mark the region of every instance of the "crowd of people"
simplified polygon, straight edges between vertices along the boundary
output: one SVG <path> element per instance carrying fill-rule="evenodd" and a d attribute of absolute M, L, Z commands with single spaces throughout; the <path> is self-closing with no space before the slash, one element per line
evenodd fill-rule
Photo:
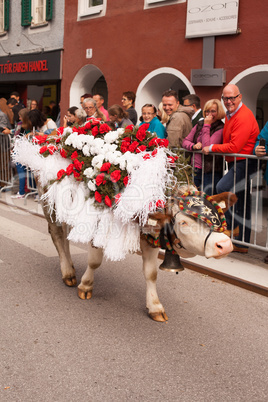
<path fill-rule="evenodd" d="M 209 99 L 201 110 L 200 99 L 196 94 L 189 94 L 183 98 L 183 105 L 179 101 L 177 92 L 170 89 L 163 92 L 161 104 L 157 105 L 146 103 L 140 112 L 140 118 L 135 108 L 135 93 L 131 91 L 125 91 L 122 95 L 121 104 L 114 104 L 105 109 L 104 104 L 104 96 L 100 93 L 93 95 L 86 93 L 80 97 L 80 107 L 75 106 L 69 107 L 62 119 L 62 126 L 83 126 L 87 120 L 94 117 L 106 122 L 112 129 L 123 128 L 131 124 L 136 125 L 149 124 L 148 131 L 156 133 L 158 137 L 168 139 L 170 148 L 175 151 L 182 149 L 189 152 L 190 162 L 194 169 L 194 182 L 197 189 L 202 190 L 208 194 L 231 191 L 236 193 L 238 200 L 234 209 L 226 213 L 228 232 L 241 242 L 250 243 L 251 223 L 251 204 L 249 187 L 250 179 L 256 168 L 255 162 L 242 155 L 251 155 L 264 156 L 268 150 L 263 144 L 263 138 L 268 145 L 268 122 L 261 132 L 254 116 L 250 109 L 242 102 L 242 95 L 237 85 L 229 84 L 224 87 L 221 99 Z M 41 134 L 49 134 L 59 126 L 59 114 L 53 115 L 54 102 L 45 110 L 40 111 L 38 107 L 38 101 L 33 99 L 30 103 L 29 109 L 24 108 L 17 93 L 12 93 L 6 103 L 0 98 L 0 126 L 4 134 L 24 135 L 32 131 Z M 25 172 L 22 166 L 16 166 L 18 174 L 21 178 L 19 192 L 14 197 L 23 198 L 25 194 L 23 183 Z M 238 243 L 234 248 L 235 252 L 248 253 L 248 248 Z M 224 174 L 225 166 L 221 154 L 225 154 L 225 160 L 228 166 L 228 172 Z M 235 159 L 227 154 L 242 154 Z M 265 176 L 268 183 L 268 166 Z"/>

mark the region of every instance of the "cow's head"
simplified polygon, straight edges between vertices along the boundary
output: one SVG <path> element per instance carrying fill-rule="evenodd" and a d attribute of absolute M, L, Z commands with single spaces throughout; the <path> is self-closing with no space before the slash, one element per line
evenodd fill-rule
<path fill-rule="evenodd" d="M 200 192 L 191 192 L 174 199 L 169 208 L 169 213 L 160 213 L 154 214 L 154 219 L 157 219 L 160 227 L 164 227 L 168 222 L 171 234 L 170 239 L 174 250 L 181 256 L 186 258 L 196 255 L 201 255 L 210 258 L 220 258 L 227 255 L 233 250 L 232 243 L 229 237 L 224 234 L 226 227 L 224 212 L 237 201 L 237 197 L 231 193 L 224 193 L 213 196 L 208 196 Z"/>

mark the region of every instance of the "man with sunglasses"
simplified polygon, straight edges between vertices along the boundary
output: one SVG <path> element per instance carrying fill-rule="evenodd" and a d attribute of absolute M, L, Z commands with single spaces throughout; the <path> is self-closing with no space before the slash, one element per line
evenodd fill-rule
<path fill-rule="evenodd" d="M 238 87 L 233 84 L 229 84 L 223 90 L 222 99 L 227 110 L 223 134 L 223 144 L 213 144 L 208 147 L 204 147 L 203 152 L 206 156 L 209 152 L 222 153 L 226 154 L 231 153 L 251 155 L 259 133 L 259 128 L 256 120 L 252 112 L 246 105 L 242 103 L 242 96 Z M 234 157 L 226 156 L 226 160 L 228 163 L 228 173 L 221 178 L 216 187 L 217 193 L 228 191 L 232 191 L 236 193 L 238 200 L 235 206 L 234 218 L 229 211 L 225 214 L 229 231 L 232 227 L 232 219 L 234 219 L 233 229 L 239 227 L 239 234 L 236 239 L 240 241 L 250 243 L 251 225 L 251 204 L 249 183 L 250 175 L 255 171 L 255 164 L 253 160 L 248 159 L 248 163 L 244 157 L 237 157 L 235 162 Z M 234 245 L 234 251 L 242 253 L 247 253 L 249 248 L 238 245 Z M 245 203 L 245 191 L 246 194 L 245 227 L 243 228 L 244 211 Z"/>

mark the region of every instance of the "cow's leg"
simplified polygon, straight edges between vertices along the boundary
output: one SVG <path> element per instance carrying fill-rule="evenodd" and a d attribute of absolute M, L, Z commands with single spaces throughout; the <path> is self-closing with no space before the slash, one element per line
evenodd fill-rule
<path fill-rule="evenodd" d="M 82 277 L 81 282 L 78 287 L 78 297 L 84 300 L 87 299 L 91 299 L 92 295 L 94 279 L 94 272 L 101 264 L 103 257 L 103 253 L 102 249 L 98 248 L 92 247 L 91 243 L 89 246 L 88 261 L 88 265 L 86 270 L 83 276 Z"/>
<path fill-rule="evenodd" d="M 160 322 L 164 322 L 168 320 L 168 318 L 166 314 L 163 306 L 160 302 L 158 296 L 156 288 L 157 272 L 157 260 L 159 249 L 157 248 L 153 248 L 143 239 L 141 239 L 141 246 L 143 262 L 143 272 L 145 277 L 146 283 L 146 306 L 148 309 L 148 313 L 151 318 L 156 321 Z"/>
<path fill-rule="evenodd" d="M 76 286 L 77 282 L 76 280 L 75 271 L 70 255 L 69 246 L 69 242 L 66 237 L 66 225 L 59 225 L 55 222 L 51 221 L 49 216 L 48 225 L 48 230 L 59 255 L 61 272 L 63 281 L 67 286 Z"/>

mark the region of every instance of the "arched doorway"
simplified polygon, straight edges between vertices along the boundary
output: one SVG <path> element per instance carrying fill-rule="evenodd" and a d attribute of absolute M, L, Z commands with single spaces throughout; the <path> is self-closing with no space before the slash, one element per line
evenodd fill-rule
<path fill-rule="evenodd" d="M 163 67 L 153 71 L 146 76 L 141 82 L 138 87 L 136 95 L 136 102 L 135 107 L 137 111 L 138 115 L 140 115 L 142 106 L 147 103 L 152 103 L 157 107 L 161 101 L 162 95 L 163 92 L 168 89 L 172 89 L 177 91 L 181 102 L 182 97 L 190 93 L 195 93 L 194 89 L 188 79 L 179 71 L 173 68 L 168 68 Z"/>
<path fill-rule="evenodd" d="M 233 79 L 229 84 L 237 84 L 243 96 L 243 101 L 252 111 L 256 116 L 258 122 L 261 129 L 268 119 L 268 64 L 264 65 L 260 65 L 254 66 L 243 71 L 235 77 Z"/>
<path fill-rule="evenodd" d="M 70 105 L 80 107 L 80 96 L 86 93 L 89 93 L 93 95 L 97 93 L 101 93 L 104 97 L 105 103 L 106 108 L 108 101 L 108 91 L 107 84 L 102 72 L 99 68 L 94 65 L 84 65 L 78 72 L 74 78 L 70 87 Z"/>

